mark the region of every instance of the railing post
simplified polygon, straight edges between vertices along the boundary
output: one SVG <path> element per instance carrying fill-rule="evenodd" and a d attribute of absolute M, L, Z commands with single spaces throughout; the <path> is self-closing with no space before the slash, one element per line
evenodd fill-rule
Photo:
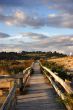
<path fill-rule="evenodd" d="M 31 66 L 31 68 L 30 73 L 33 74 L 34 72 L 33 68 L 34 64 L 34 61 Z"/>
<path fill-rule="evenodd" d="M 20 89 L 20 93 L 23 92 L 24 85 L 23 84 L 23 78 L 21 78 L 19 79 Z"/>

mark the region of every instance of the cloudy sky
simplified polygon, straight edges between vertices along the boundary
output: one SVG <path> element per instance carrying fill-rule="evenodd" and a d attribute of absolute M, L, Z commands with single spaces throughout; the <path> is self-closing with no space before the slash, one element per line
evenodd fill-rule
<path fill-rule="evenodd" d="M 73 0 L 0 0 L 0 51 L 8 51 L 20 52 L 24 50 L 25 51 L 40 51 L 38 50 L 45 51 L 56 51 L 65 53 L 70 54 L 68 53 L 73 52 Z"/>

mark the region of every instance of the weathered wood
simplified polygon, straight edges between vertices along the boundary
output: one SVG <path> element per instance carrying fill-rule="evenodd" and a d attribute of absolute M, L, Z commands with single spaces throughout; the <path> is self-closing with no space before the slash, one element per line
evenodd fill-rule
<path fill-rule="evenodd" d="M 1 108 L 1 110 L 15 110 L 16 102 L 16 91 L 18 87 L 19 87 L 22 92 L 24 88 L 24 86 L 26 83 L 30 74 L 30 72 L 29 72 L 31 68 L 32 67 L 29 67 L 27 68 L 23 71 L 24 72 L 17 75 L 13 76 L 15 75 L 10 76 L 6 75 L 0 77 L 0 78 L 2 81 L 6 79 L 6 80 L 11 81 L 11 80 L 16 82 L 14 84 L 14 85 L 11 89 L 6 99 Z M 7 87 L 10 87 L 11 85 L 11 84 L 9 81 L 8 85 L 4 85 Z M 24 80 L 25 78 L 25 82 Z M 3 85 L 2 86 L 3 88 Z"/>
<path fill-rule="evenodd" d="M 17 85 L 16 81 L 13 87 L 12 87 L 9 93 L 9 94 L 6 99 L 1 108 L 1 110 L 12 110 L 12 109 L 16 102 L 16 97 L 15 99 L 16 95 L 16 91 Z M 14 108 L 13 110 L 15 110 Z"/>
<path fill-rule="evenodd" d="M 51 84 L 48 85 L 44 78 L 44 77 L 40 72 L 40 67 L 38 63 L 35 63 L 33 68 L 34 74 L 32 74 L 31 78 L 30 76 L 30 81 L 29 83 L 30 85 L 28 89 L 26 90 L 28 90 L 27 94 L 23 95 L 18 95 L 17 97 L 17 101 L 16 110 L 51 110 L 49 109 L 54 110 L 66 110 L 65 106 L 61 103 L 60 103 L 55 99 L 58 98 L 58 94 L 57 96 L 52 86 L 51 85 Z"/>
<path fill-rule="evenodd" d="M 4 80 L 3 79 L 7 80 L 11 81 L 9 80 L 17 79 L 23 77 L 23 75 L 19 74 L 15 75 L 0 75 L 0 80 Z"/>
<path fill-rule="evenodd" d="M 65 81 L 55 74 L 49 69 L 41 65 L 42 69 L 43 69 L 49 73 L 58 83 L 62 85 L 62 86 L 66 91 L 68 94 L 73 94 L 73 91 L 71 87 L 65 83 Z"/>
<path fill-rule="evenodd" d="M 73 110 L 72 104 L 70 104 L 64 101 L 68 100 L 67 99 L 67 95 L 66 97 L 67 93 L 68 95 L 72 95 L 73 93 L 73 91 L 71 87 L 69 86 L 71 85 L 67 85 L 67 83 L 63 81 L 65 80 L 63 80 L 58 76 L 55 74 L 49 69 L 45 67 L 39 62 L 42 69 L 42 71 L 49 80 L 57 93 L 59 95 L 63 101 L 65 105 L 68 110 Z M 56 83 L 56 81 L 60 84 L 62 88 L 64 88 L 66 92 L 64 93 L 62 93 L 62 92 Z M 69 99 L 68 101 L 70 101 Z M 48 73 L 49 73 L 49 74 L 48 75 Z"/>
<path fill-rule="evenodd" d="M 45 76 L 48 78 L 55 90 L 59 96 L 63 101 L 65 105 L 68 110 L 73 110 L 73 108 L 67 103 L 65 103 L 66 98 L 66 94 L 62 93 L 61 91 L 55 83 L 50 76 L 48 76 L 44 71 Z"/>
<path fill-rule="evenodd" d="M 22 78 L 24 75 L 24 74 L 28 73 L 26 72 L 32 68 L 30 67 L 26 68 L 24 71 L 23 69 L 23 73 L 21 73 L 14 75 L 0 75 L 0 80 L 1 80 L 5 79 L 6 81 L 6 79 L 10 81 L 10 80 Z"/>
<path fill-rule="evenodd" d="M 23 82 L 23 78 L 20 78 L 19 80 L 20 88 L 20 92 L 22 92 L 24 87 Z"/>
<path fill-rule="evenodd" d="M 16 78 L 13 78 L 18 80 L 19 78 L 19 84 L 18 83 L 18 82 L 14 84 L 14 85 L 11 89 L 9 94 L 1 109 L 2 110 L 25 110 L 23 109 L 28 110 L 49 110 L 47 109 L 51 108 L 51 110 L 65 110 L 65 107 L 63 106 L 62 109 L 60 105 L 62 105 L 61 102 L 59 105 L 56 101 L 54 97 L 51 88 L 53 89 L 51 85 L 49 87 L 47 83 L 46 85 L 43 78 L 43 76 L 41 73 L 39 76 L 40 70 L 40 68 L 39 63 L 32 63 L 34 64 L 30 67 L 26 68 L 23 72 L 23 74 L 20 74 L 14 77 Z M 31 67 L 34 70 L 35 76 L 36 77 L 33 77 L 34 73 L 31 78 L 32 78 L 31 82 L 30 83 L 32 87 L 30 88 L 29 89 L 29 99 L 28 96 L 26 100 L 25 95 L 23 95 L 21 100 L 18 100 L 17 101 L 17 107 L 16 104 L 16 91 L 17 87 L 22 87 L 23 90 L 27 84 L 28 81 L 30 76 L 31 71 Z M 32 96 L 30 100 L 31 93 L 35 96 L 36 94 L 36 97 L 33 98 Z M 25 102 L 23 105 L 23 100 L 24 102 L 27 101 L 27 103 L 25 106 Z M 40 87 L 45 87 L 48 89 L 42 88 Z M 52 83 L 53 83 L 51 79 L 49 79 Z M 29 101 L 33 102 L 33 104 L 28 102 L 31 102 Z M 39 80 L 40 75 L 41 77 Z M 46 69 L 44 68 L 43 68 L 44 70 Z M 51 97 L 50 94 L 51 94 L 52 94 Z M 25 98 L 25 100 L 22 99 Z M 21 102 L 19 103 L 18 103 L 19 101 Z M 46 71 L 48 72 L 47 69 Z M 51 75 L 54 77 L 52 74 Z M 34 78 L 34 80 L 32 79 Z M 19 86 L 17 85 L 21 85 Z M 38 90 L 37 88 L 38 86 Z M 50 93 L 48 92 L 50 91 Z M 58 93 L 60 93 L 59 91 Z M 55 89 L 55 86 L 54 87 Z M 49 96 L 48 94 L 49 93 Z M 39 106 L 41 107 L 38 107 Z"/>
<path fill-rule="evenodd" d="M 23 91 L 27 83 L 29 77 L 31 73 L 30 70 L 30 68 L 29 68 L 25 71 L 22 79 L 21 77 L 19 80 L 20 88 L 20 92 L 24 92 Z M 27 74 L 25 74 L 25 73 L 27 70 Z"/>
<path fill-rule="evenodd" d="M 26 72 L 32 68 L 30 67 L 27 68 L 24 70 L 23 71 L 24 76 Z"/>
<path fill-rule="evenodd" d="M 30 77 L 31 71 L 29 69 L 28 72 L 24 78 L 23 77 L 23 82 L 25 86 L 26 86 L 26 85 L 28 81 L 29 75 Z"/>

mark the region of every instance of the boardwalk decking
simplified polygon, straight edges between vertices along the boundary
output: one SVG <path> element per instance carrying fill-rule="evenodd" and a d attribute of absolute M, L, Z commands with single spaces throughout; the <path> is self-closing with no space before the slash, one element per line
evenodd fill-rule
<path fill-rule="evenodd" d="M 27 87 L 27 90 L 26 94 L 21 95 L 17 96 L 17 101 L 16 110 L 66 110 L 65 106 L 60 101 L 58 97 L 55 92 L 55 91 L 49 82 L 48 84 L 44 77 L 41 73 L 40 71 L 40 67 L 38 63 L 35 63 L 33 69 L 34 69 L 34 73 L 31 77 L 29 83 L 29 87 Z"/>

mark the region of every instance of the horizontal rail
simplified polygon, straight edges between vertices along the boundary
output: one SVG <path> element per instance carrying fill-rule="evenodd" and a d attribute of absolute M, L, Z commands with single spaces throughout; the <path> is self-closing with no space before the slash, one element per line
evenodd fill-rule
<path fill-rule="evenodd" d="M 23 72 L 23 73 L 18 74 L 14 76 L 15 75 L 10 76 L 6 75 L 0 77 L 0 79 L 5 79 L 3 80 L 7 79 L 11 79 L 11 77 L 14 81 L 14 85 L 11 89 L 7 97 L 0 110 L 15 110 L 16 98 L 16 91 L 18 87 L 20 88 L 25 86 L 22 85 L 24 84 L 25 85 L 27 81 L 30 74 L 30 71 L 32 67 L 30 67 L 26 68 Z M 19 86 L 18 85 L 18 79 L 19 81 L 19 82 L 21 86 Z M 28 72 L 28 73 L 27 74 L 27 72 Z M 23 80 L 24 79 L 26 80 Z M 23 89 L 24 88 L 22 88 L 22 89 Z"/>
<path fill-rule="evenodd" d="M 73 94 L 73 91 L 71 87 L 65 83 L 63 79 L 62 79 L 58 76 L 55 74 L 49 69 L 44 66 L 42 66 L 41 62 L 40 65 L 42 69 L 43 69 L 51 75 L 61 86 L 65 89 L 68 94 Z"/>
<path fill-rule="evenodd" d="M 23 76 L 29 69 L 30 71 L 31 67 L 29 67 L 24 70 L 23 71 Z"/>
<path fill-rule="evenodd" d="M 67 96 L 63 93 L 61 91 L 52 79 L 51 77 L 50 77 L 44 72 L 45 75 L 49 81 L 50 81 L 56 92 L 63 101 L 65 105 L 68 110 L 72 110 L 72 107 L 67 103 L 65 103 L 66 97 Z"/>
<path fill-rule="evenodd" d="M 22 77 L 23 77 L 23 76 L 27 71 L 31 69 L 31 67 L 29 67 L 24 70 L 23 71 L 22 75 L 21 73 L 14 75 L 0 75 L 0 80 L 7 79 L 9 81 L 14 79 L 18 79 Z"/>
<path fill-rule="evenodd" d="M 63 80 L 49 69 L 44 66 L 39 62 L 40 65 L 43 72 L 43 73 L 51 83 L 54 88 L 56 92 L 63 101 L 63 102 L 68 110 L 73 110 L 73 104 L 71 103 L 70 105 L 69 101 L 70 103 L 70 99 L 67 100 L 67 95 L 71 95 L 69 96 L 73 95 L 73 91 L 71 87 L 64 82 L 64 80 Z M 62 87 L 63 89 L 64 87 L 65 92 L 63 93 L 62 91 L 58 86 L 56 82 L 58 82 Z M 70 98 L 72 98 L 71 96 Z M 48 73 L 50 74 L 47 74 Z M 53 79 L 52 80 L 52 78 L 53 78 Z"/>

